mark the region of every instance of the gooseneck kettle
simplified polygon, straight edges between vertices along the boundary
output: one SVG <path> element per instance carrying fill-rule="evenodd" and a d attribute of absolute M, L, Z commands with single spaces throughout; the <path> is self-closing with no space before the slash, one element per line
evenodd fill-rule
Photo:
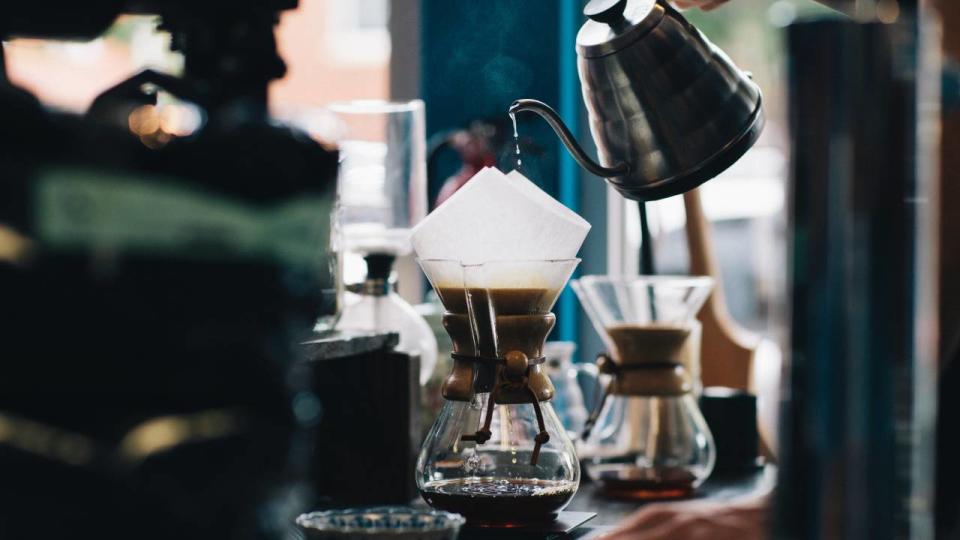
<path fill-rule="evenodd" d="M 758 138 L 764 124 L 759 87 L 725 55 L 665 0 L 591 0 L 583 10 L 588 19 L 577 35 L 578 70 L 592 135 L 598 150 L 600 164 L 585 153 L 552 107 L 532 99 L 516 100 L 510 107 L 511 115 L 530 110 L 545 118 L 580 165 L 593 174 L 607 179 L 626 198 L 637 200 L 657 200 L 689 191 L 728 168 L 748 150 Z"/>

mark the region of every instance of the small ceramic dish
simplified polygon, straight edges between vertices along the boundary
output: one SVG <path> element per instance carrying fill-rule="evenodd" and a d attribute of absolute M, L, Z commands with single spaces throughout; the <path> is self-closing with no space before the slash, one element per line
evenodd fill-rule
<path fill-rule="evenodd" d="M 358 508 L 313 512 L 300 515 L 295 522 L 308 540 L 455 540 L 465 520 L 461 515 L 446 512 L 393 506 Z"/>

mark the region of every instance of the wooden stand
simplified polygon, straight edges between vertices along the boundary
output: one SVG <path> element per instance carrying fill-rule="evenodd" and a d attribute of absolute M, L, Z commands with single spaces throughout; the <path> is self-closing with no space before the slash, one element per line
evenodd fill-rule
<path fill-rule="evenodd" d="M 686 230 L 690 263 L 690 275 L 710 275 L 716 282 L 714 289 L 698 316 L 702 324 L 701 367 L 701 379 L 703 386 L 723 386 L 748 391 L 757 395 L 761 399 L 775 404 L 778 400 L 780 357 L 775 346 L 761 347 L 762 339 L 739 325 L 730 315 L 726 304 L 719 265 L 714 249 L 710 227 L 702 207 L 699 187 L 683 194 L 686 217 Z M 768 459 L 775 459 L 776 437 L 772 427 L 776 425 L 776 418 L 762 418 L 759 425 L 761 453 Z M 769 355 L 759 359 L 758 350 L 772 351 Z M 777 407 L 767 407 L 768 413 L 775 416 Z"/>
<path fill-rule="evenodd" d="M 715 288 L 700 312 L 699 319 L 703 325 L 702 350 L 708 354 L 701 354 L 701 373 L 703 386 L 724 386 L 749 391 L 754 358 L 760 339 L 742 327 L 730 316 L 725 300 L 718 261 L 714 250 L 710 227 L 702 207 L 699 188 L 683 194 L 686 214 L 686 230 L 690 261 L 690 275 L 710 275 L 715 281 Z"/>

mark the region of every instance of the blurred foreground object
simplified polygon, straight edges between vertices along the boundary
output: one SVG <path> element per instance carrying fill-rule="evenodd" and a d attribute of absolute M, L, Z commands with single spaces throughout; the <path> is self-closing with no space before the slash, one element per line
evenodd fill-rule
<path fill-rule="evenodd" d="M 186 62 L 183 77 L 146 70 L 102 93 L 83 117 L 49 110 L 27 92 L 8 83 L 0 67 L 0 296 L 0 536 L 6 537 L 282 538 L 319 487 L 310 483 L 309 443 L 321 413 L 305 377 L 290 377 L 290 369 L 306 355 L 301 345 L 318 319 L 336 314 L 336 266 L 330 243 L 338 155 L 302 132 L 273 122 L 267 115 L 267 84 L 285 72 L 272 35 L 278 12 L 296 6 L 296 1 L 55 1 L 5 2 L 0 7 L 0 37 L 95 38 L 122 12 L 157 13 Z M 174 108 L 158 102 L 158 92 L 177 101 Z M 172 121 L 189 114 L 196 122 Z"/>
<path fill-rule="evenodd" d="M 933 457 L 936 392 L 937 325 L 936 232 L 938 195 L 935 163 L 939 116 L 939 36 L 926 11 L 904 7 L 895 24 L 823 20 L 796 23 L 789 28 L 791 129 L 793 144 L 791 223 L 792 332 L 780 451 L 782 463 L 775 532 L 776 538 L 933 539 Z"/>
<path fill-rule="evenodd" d="M 652 504 L 644 507 L 627 519 L 608 535 L 603 540 L 663 540 L 708 538 L 712 540 L 764 540 L 768 538 L 769 495 L 765 494 L 745 498 L 731 502 L 692 501 Z"/>

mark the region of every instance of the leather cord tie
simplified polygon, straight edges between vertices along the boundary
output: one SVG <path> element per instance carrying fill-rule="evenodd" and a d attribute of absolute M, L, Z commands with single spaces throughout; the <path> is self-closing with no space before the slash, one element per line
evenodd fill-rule
<path fill-rule="evenodd" d="M 522 389 L 527 393 L 536 415 L 539 432 L 534 439 L 535 445 L 531 457 L 531 465 L 536 467 L 542 446 L 550 440 L 550 436 L 545 427 L 544 419 L 538 397 L 535 392 L 529 385 L 529 371 L 531 367 L 545 362 L 545 357 L 528 358 L 525 354 L 519 351 L 510 351 L 502 358 L 473 357 L 454 353 L 452 357 L 456 360 L 481 361 L 496 364 L 496 376 L 497 382 L 489 394 L 483 426 L 473 434 L 463 434 L 460 440 L 474 442 L 479 445 L 488 441 L 492 436 L 491 426 L 494 408 L 497 402 L 497 397 L 502 390 L 515 389 Z"/>
<path fill-rule="evenodd" d="M 451 358 L 455 360 L 463 360 L 473 362 L 479 362 L 493 364 L 506 365 L 506 357 L 502 358 L 494 357 L 475 356 L 458 353 L 450 353 Z M 530 366 L 539 365 L 545 363 L 547 357 L 541 356 L 539 357 L 527 358 L 527 365 Z M 521 354 L 519 351 L 513 351 Z"/>

